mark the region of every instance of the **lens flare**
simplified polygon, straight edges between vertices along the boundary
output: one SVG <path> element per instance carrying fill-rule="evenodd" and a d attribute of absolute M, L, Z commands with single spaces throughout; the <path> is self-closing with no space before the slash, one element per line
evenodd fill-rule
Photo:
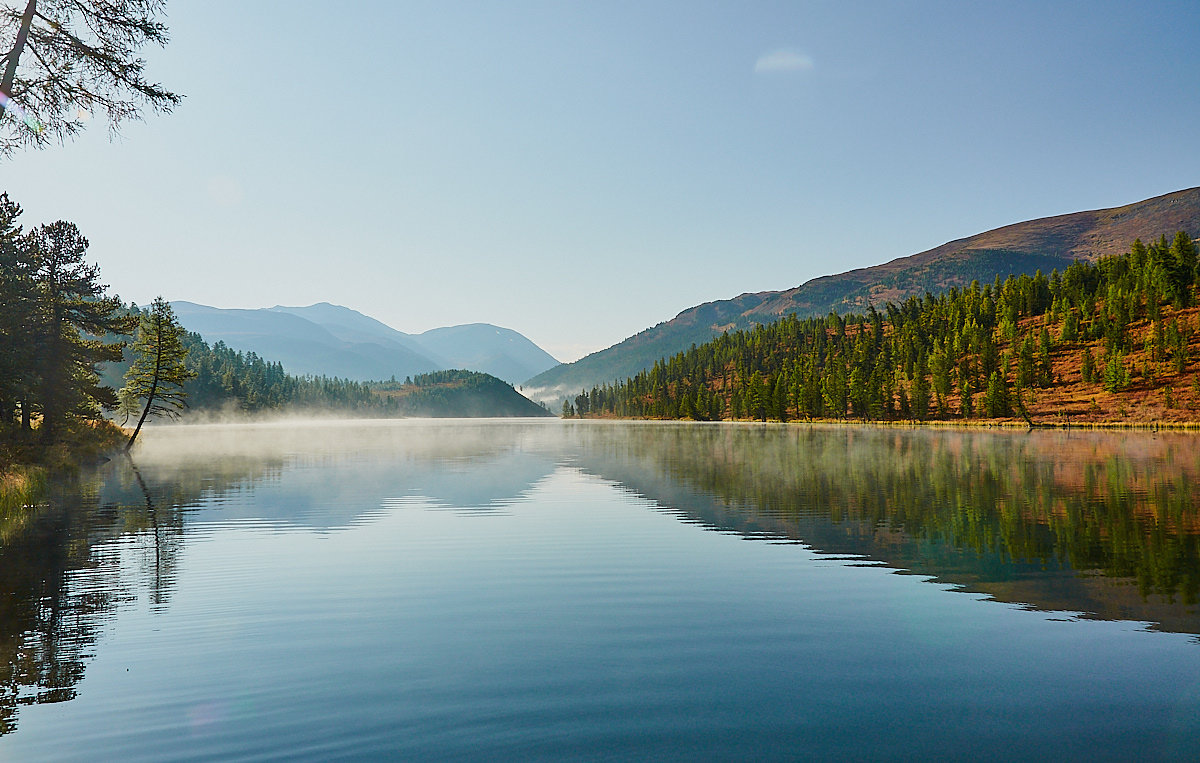
<path fill-rule="evenodd" d="M 29 128 L 33 132 L 39 134 L 44 131 L 44 126 L 34 117 L 26 113 L 24 109 L 15 101 L 2 91 L 0 91 L 0 104 L 4 109 L 6 113 L 12 113 Z"/>

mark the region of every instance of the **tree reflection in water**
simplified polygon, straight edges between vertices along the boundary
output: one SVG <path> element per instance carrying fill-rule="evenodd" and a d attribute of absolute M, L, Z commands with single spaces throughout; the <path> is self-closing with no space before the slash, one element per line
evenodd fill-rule
<path fill-rule="evenodd" d="M 169 446 L 55 485 L 44 504 L 0 518 L 0 735 L 15 730 L 19 705 L 70 700 L 108 620 L 143 597 L 152 611 L 168 605 L 193 512 L 217 508 L 226 521 L 244 518 L 240 511 L 322 532 L 349 525 L 395 496 L 423 495 L 435 506 L 494 508 L 520 502 L 531 486 L 558 467 L 581 468 L 640 494 L 684 521 L 749 537 L 800 542 L 819 552 L 925 575 L 1022 606 L 1152 623 L 1163 629 L 1200 634 L 1200 507 L 1190 488 L 1200 476 L 1200 452 L 1192 435 L 936 430 L 928 429 L 585 421 L 520 424 L 338 425 L 311 432 L 268 431 L 269 439 L 249 441 L 245 429 L 212 430 L 201 443 L 192 428 L 156 435 Z M 271 484 L 273 501 L 247 499 L 247 495 Z"/>
<path fill-rule="evenodd" d="M 0 735 L 15 730 L 20 705 L 72 700 L 105 623 L 115 616 L 119 607 L 136 601 L 138 589 L 146 591 L 152 609 L 166 606 L 174 580 L 187 508 L 195 506 L 202 494 L 262 479 L 271 464 L 243 461 L 218 475 L 218 479 L 180 479 L 174 474 L 167 482 L 147 482 L 134 463 L 122 458 L 92 472 L 56 479 L 44 501 L 36 506 L 17 509 L 0 526 L 11 530 L 0 536 Z M 128 549 L 139 561 L 139 575 L 131 580 L 119 557 Z"/>
<path fill-rule="evenodd" d="M 1076 611 L 1097 617 L 1151 621 L 1171 630 L 1200 633 L 1200 501 L 1191 489 L 1200 474 L 1200 452 L 1194 435 L 1115 432 L 979 431 L 787 425 L 649 425 L 638 427 L 577 427 L 581 460 L 589 470 L 627 486 L 692 521 L 753 536 L 791 539 L 832 554 L 852 554 L 990 594 L 998 599 L 1042 609 Z"/>

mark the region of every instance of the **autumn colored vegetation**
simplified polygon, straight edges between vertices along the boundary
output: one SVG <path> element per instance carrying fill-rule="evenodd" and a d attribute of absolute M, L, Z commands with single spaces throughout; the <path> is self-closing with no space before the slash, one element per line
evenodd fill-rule
<path fill-rule="evenodd" d="M 1164 236 L 1148 246 L 1137 239 L 1126 254 L 1104 258 L 1093 264 L 1077 261 L 1060 273 L 1025 275 L 908 299 L 857 315 L 802 319 L 790 315 L 776 322 L 726 334 L 667 359 L 621 383 L 594 387 L 563 406 L 566 415 L 711 420 L 853 419 L 883 421 L 1011 421 L 1029 423 L 1200 423 L 1200 377 L 1195 362 L 1200 323 L 1196 304 L 1197 248 L 1190 236 L 1181 231 L 1170 241 Z"/>

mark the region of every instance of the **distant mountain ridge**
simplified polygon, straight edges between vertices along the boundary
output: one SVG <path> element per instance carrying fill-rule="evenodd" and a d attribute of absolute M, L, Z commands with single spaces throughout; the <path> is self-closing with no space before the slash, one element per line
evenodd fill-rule
<path fill-rule="evenodd" d="M 927 251 L 871 267 L 820 277 L 788 290 L 741 294 L 731 299 L 708 302 L 683 311 L 673 318 L 572 363 L 560 365 L 525 381 L 526 393 L 542 400 L 575 393 L 582 389 L 630 377 L 659 360 L 707 341 L 725 331 L 770 322 L 793 312 L 802 317 L 825 314 L 832 310 L 842 313 L 865 311 L 868 306 L 970 284 L 971 280 L 991 281 L 996 277 L 1062 269 L 1076 259 L 1095 261 L 1101 257 L 1124 253 L 1135 238 L 1149 239 L 1183 230 L 1195 237 L 1200 233 L 1200 187 L 1174 192 L 1120 207 L 1079 212 L 1017 223 L 952 241 Z"/>
<path fill-rule="evenodd" d="M 289 373 L 334 376 L 361 381 L 397 379 L 433 371 L 460 369 L 486 373 L 513 384 L 558 365 L 558 361 L 517 331 L 481 323 L 441 328 L 411 336 L 352 309 L 324 302 L 302 307 L 280 306 L 256 309 L 222 309 L 179 300 L 171 304 L 183 325 L 211 342 L 222 341 L 229 347 L 280 362 Z"/>

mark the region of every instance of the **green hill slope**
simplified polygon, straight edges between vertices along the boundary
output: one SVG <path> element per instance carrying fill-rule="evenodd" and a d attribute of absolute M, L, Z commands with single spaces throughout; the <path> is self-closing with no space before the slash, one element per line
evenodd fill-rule
<path fill-rule="evenodd" d="M 400 416 L 431 417 L 541 417 L 554 415 L 544 408 L 521 395 L 509 384 L 491 375 L 472 371 L 448 370 L 415 376 L 410 384 L 382 385 L 375 390 Z"/>
<path fill-rule="evenodd" d="M 1023 419 L 1027 424 L 1068 422 L 1195 423 L 1200 411 L 1200 376 L 1197 372 L 1197 243 L 1181 231 L 1171 241 L 1163 237 L 1147 246 L 1136 240 L 1126 255 L 1104 257 L 1097 263 L 1074 262 L 1061 274 L 1009 277 L 1004 283 L 953 287 L 941 296 L 912 297 L 860 315 L 798 318 L 793 314 L 774 322 L 732 332 L 660 362 L 621 385 L 597 387 L 574 398 L 576 414 L 709 420 L 750 419 L 972 420 Z"/>
<path fill-rule="evenodd" d="M 526 381 L 522 389 L 536 399 L 573 394 L 592 386 L 624 379 L 652 366 L 654 362 L 702 343 L 730 329 L 744 329 L 791 314 L 803 317 L 862 311 L 872 304 L 878 306 L 928 292 L 941 293 L 953 286 L 966 287 L 974 280 L 987 283 L 1010 276 L 1063 269 L 1074 260 L 1095 261 L 1103 256 L 1121 254 L 1137 236 L 1149 239 L 1183 230 L 1194 236 L 1200 234 L 1200 188 L 1191 188 L 1116 208 L 1080 212 L 1018 223 L 943 244 L 931 250 L 875 266 L 814 279 L 798 287 L 781 292 L 763 292 L 702 304 L 606 349 L 569 364 L 560 365 Z"/>

